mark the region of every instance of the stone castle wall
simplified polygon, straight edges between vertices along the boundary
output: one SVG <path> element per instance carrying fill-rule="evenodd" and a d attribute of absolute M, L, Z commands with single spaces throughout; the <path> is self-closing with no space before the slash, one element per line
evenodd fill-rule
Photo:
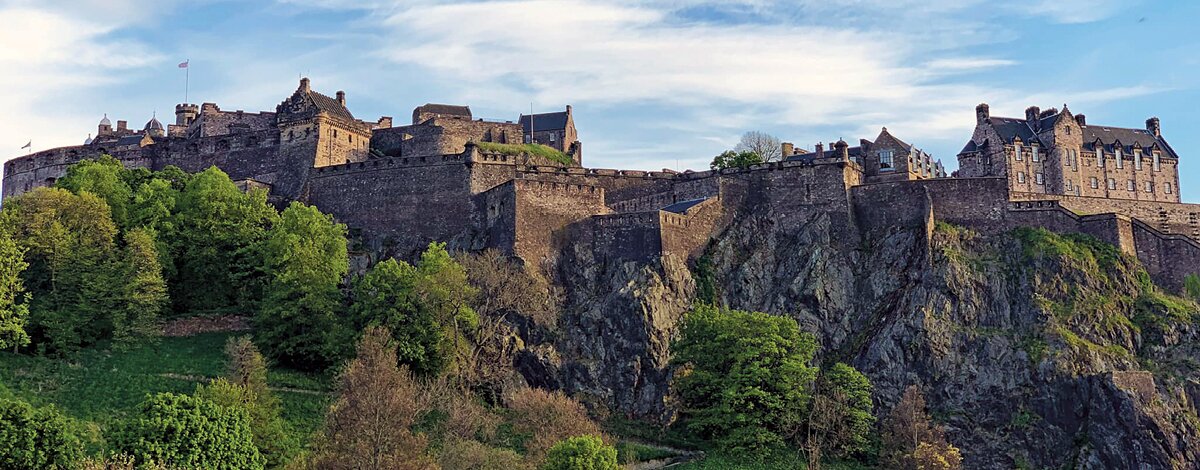
<path fill-rule="evenodd" d="M 1119 213 L 1134 217 L 1154 226 L 1156 230 L 1164 233 L 1185 235 L 1200 241 L 1200 204 L 1123 200 L 1098 197 L 1050 195 L 1044 194 L 1014 193 L 1011 196 L 1013 200 L 1038 200 L 1043 199 L 1056 200 L 1064 207 L 1080 214 Z"/>

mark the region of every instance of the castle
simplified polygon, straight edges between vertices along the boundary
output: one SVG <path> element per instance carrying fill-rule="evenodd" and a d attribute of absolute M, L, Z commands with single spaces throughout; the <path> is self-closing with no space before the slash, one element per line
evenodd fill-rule
<path fill-rule="evenodd" d="M 1186 275 L 1200 271 L 1200 205 L 1179 203 L 1178 157 L 1161 135 L 1158 119 L 1150 119 L 1145 130 L 1089 125 L 1082 115 L 1030 108 L 1024 120 L 990 116 L 986 103 L 976 108 L 976 130 L 959 156 L 960 168 L 952 178 L 929 154 L 883 130 L 873 139 L 852 147 L 844 140 L 809 151 L 784 142 L 782 160 L 740 168 L 695 172 L 586 169 L 570 105 L 560 112 L 519 116 L 516 121 L 480 120 L 465 106 L 427 104 L 414 109 L 411 124 L 394 127 L 391 116 L 363 122 L 350 113 L 343 91 L 331 97 L 312 90 L 308 79 L 301 79 L 299 87 L 272 112 L 223 111 L 213 103 L 177 105 L 175 123 L 165 128 L 154 118 L 138 132 L 102 119 L 96 137 L 82 145 L 42 151 L 6 162 L 3 180 L 5 198 L 54 183 L 75 162 L 109 153 L 128 166 L 158 169 L 171 165 L 194 172 L 216 165 L 245 188 L 264 188 L 276 205 L 296 200 L 312 204 L 348 226 L 356 251 L 386 256 L 410 256 L 435 239 L 467 251 L 493 247 L 549 272 L 563 255 L 610 262 L 654 260 L 669 257 L 692 262 L 702 255 L 710 239 L 740 218 L 757 217 L 788 230 L 816 221 L 827 224 L 831 239 L 852 246 L 867 237 L 880 237 L 897 228 L 924 228 L 928 237 L 936 221 L 945 221 L 990 234 L 1024 225 L 1091 234 L 1141 259 L 1156 282 L 1178 289 Z M 539 143 L 560 152 L 562 159 L 520 151 L 524 143 Z"/>

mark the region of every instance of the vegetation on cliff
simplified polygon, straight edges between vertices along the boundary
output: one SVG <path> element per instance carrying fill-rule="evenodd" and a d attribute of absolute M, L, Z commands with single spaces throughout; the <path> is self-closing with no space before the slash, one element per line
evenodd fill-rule
<path fill-rule="evenodd" d="M 536 143 L 524 144 L 510 144 L 491 142 L 478 142 L 474 144 L 482 151 L 494 152 L 512 156 L 526 155 L 543 158 L 553 162 L 565 165 L 571 165 L 574 163 L 570 155 L 548 146 Z"/>

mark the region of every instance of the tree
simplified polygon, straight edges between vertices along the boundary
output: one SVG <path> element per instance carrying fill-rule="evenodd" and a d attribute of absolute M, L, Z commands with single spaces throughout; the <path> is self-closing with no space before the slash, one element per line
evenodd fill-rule
<path fill-rule="evenodd" d="M 505 386 L 516 374 L 513 365 L 516 353 L 516 342 L 510 339 L 518 333 L 510 322 L 515 317 L 522 317 L 534 325 L 542 328 L 553 329 L 556 323 L 559 300 L 557 293 L 550 285 L 537 279 L 516 263 L 495 250 L 487 250 L 479 254 L 463 255 L 457 259 L 466 271 L 470 284 L 478 291 L 471 304 L 479 319 L 478 326 L 470 335 L 472 347 L 459 351 L 459 372 L 464 383 L 474 389 L 482 392 L 494 401 L 504 390 Z"/>
<path fill-rule="evenodd" d="M 513 427 L 517 431 L 531 436 L 525 445 L 527 457 L 537 462 L 555 443 L 572 437 L 590 435 L 603 437 L 603 433 L 595 422 L 590 419 L 582 404 L 560 392 L 554 392 L 533 388 L 525 388 L 511 393 L 505 401 L 512 414 Z"/>
<path fill-rule="evenodd" d="M 606 444 L 599 438 L 595 436 L 579 436 L 566 439 L 553 446 L 547 454 L 545 462 L 542 466 L 541 470 L 615 470 L 619 468 L 617 464 L 617 452 L 615 448 Z"/>
<path fill-rule="evenodd" d="M 417 267 L 418 277 L 415 287 L 421 308 L 428 310 L 439 324 L 448 326 L 449 342 L 443 346 L 450 348 L 446 353 L 447 357 L 457 358 L 461 356 L 458 352 L 470 347 L 463 335 L 464 331 L 474 330 L 478 325 L 478 317 L 469 304 L 478 291 L 469 284 L 465 269 L 453 259 L 445 248 L 445 243 L 434 242 L 430 244 L 422 254 Z M 460 372 L 465 366 L 460 363 L 455 365 Z"/>
<path fill-rule="evenodd" d="M 681 404 L 681 415 L 690 428 L 704 437 L 714 439 L 720 446 L 736 451 L 759 451 L 783 445 L 783 433 L 799 425 L 807 406 L 816 369 L 809 366 L 816 347 L 814 337 L 801 333 L 794 319 L 753 312 L 720 309 L 704 305 L 696 307 L 685 316 L 680 338 L 674 345 L 675 363 L 682 367 L 675 382 Z"/>
<path fill-rule="evenodd" d="M 109 155 L 103 155 L 95 160 L 84 160 L 70 166 L 66 174 L 56 182 L 56 186 L 78 194 L 86 191 L 96 195 L 103 199 L 110 207 L 113 220 L 116 225 L 123 228 L 128 226 L 128 207 L 132 198 L 133 192 L 124 175 L 126 171 L 120 161 Z"/>
<path fill-rule="evenodd" d="M 135 228 L 126 232 L 125 239 L 123 275 L 124 285 L 123 308 L 113 316 L 113 341 L 121 345 L 131 345 L 158 335 L 157 319 L 168 304 L 167 289 L 162 273 L 156 248 L 157 244 L 155 234 L 151 229 Z"/>
<path fill-rule="evenodd" d="M 425 436 L 412 433 L 411 428 L 422 413 L 422 405 L 418 401 L 420 390 L 413 376 L 405 369 L 397 364 L 395 347 L 391 345 L 391 332 L 381 327 L 368 327 L 357 346 L 357 356 L 346 367 L 339 378 L 338 397 L 327 413 L 324 427 L 313 448 L 320 451 L 314 458 L 317 468 L 346 469 L 373 468 L 408 469 L 430 469 L 436 466 L 426 453 L 427 445 Z"/>
<path fill-rule="evenodd" d="M 339 286 L 349 267 L 345 226 L 311 206 L 294 201 L 283 213 L 280 221 L 268 234 L 263 251 L 269 278 L 264 301 L 255 318 L 257 338 L 269 356 L 285 364 L 300 367 L 325 367 L 333 364 L 343 356 L 344 325 L 337 315 L 344 299 Z"/>
<path fill-rule="evenodd" d="M 804 427 L 805 431 L 800 443 L 808 455 L 809 469 L 820 469 L 822 458 L 826 455 L 844 458 L 854 453 L 864 451 L 875 419 L 872 414 L 871 385 L 868 379 L 852 367 L 843 363 L 838 363 L 821 371 L 814 385 L 813 398 Z"/>
<path fill-rule="evenodd" d="M 69 352 L 112 334 L 112 314 L 120 310 L 120 300 L 123 294 L 119 259 L 114 241 L 117 231 L 105 202 L 88 191 L 78 195 L 56 188 L 37 188 L 32 191 L 6 201 L 4 209 L 12 237 L 25 252 L 25 260 L 29 264 L 22 277 L 32 296 L 26 330 L 40 347 L 48 351 Z"/>
<path fill-rule="evenodd" d="M 941 428 L 934 425 L 926 412 L 926 404 L 918 386 L 913 385 L 908 387 L 900 400 L 883 422 L 881 427 L 882 453 L 881 457 L 888 468 L 916 470 L 921 469 L 961 469 L 961 455 L 958 449 L 947 441 Z"/>
<path fill-rule="evenodd" d="M 747 168 L 752 165 L 765 162 L 760 155 L 751 151 L 744 151 L 738 152 L 730 151 L 726 151 L 715 157 L 709 167 L 714 170 L 721 170 L 729 168 Z"/>
<path fill-rule="evenodd" d="M 82 456 L 82 448 L 79 442 L 69 430 L 68 420 L 53 407 L 35 408 L 24 401 L 0 398 L 0 468 L 9 469 L 63 469 L 74 468 L 74 463 Z"/>
<path fill-rule="evenodd" d="M 266 192 L 259 190 L 244 193 L 219 169 L 212 167 L 189 178 L 177 201 L 175 221 L 177 231 L 172 240 L 172 252 L 178 256 L 177 277 L 171 284 L 171 296 L 177 311 L 195 313 L 241 311 L 253 310 L 255 300 L 261 298 L 265 278 L 260 274 L 264 262 L 259 244 L 266 238 L 268 229 L 278 220 L 278 213 L 266 202 Z"/>
<path fill-rule="evenodd" d="M 749 131 L 743 134 L 738 144 L 735 146 L 734 151 L 739 152 L 749 152 L 759 155 L 764 162 L 780 161 L 783 158 L 781 142 L 777 137 L 760 131 Z"/>
<path fill-rule="evenodd" d="M 115 437 L 115 445 L 118 450 L 133 456 L 138 463 L 155 462 L 173 468 L 249 469 L 264 469 L 264 460 L 253 443 L 249 417 L 244 409 L 221 406 L 201 398 L 170 393 L 161 393 L 150 397 L 140 405 L 138 412 Z"/>
<path fill-rule="evenodd" d="M 1185 277 L 1185 281 L 1184 283 L 1185 287 L 1184 291 L 1188 297 L 1200 303 L 1200 275 L 1194 274 L 1190 274 Z"/>
<path fill-rule="evenodd" d="M 444 444 L 438 455 L 440 467 L 444 469 L 465 470 L 525 470 L 530 468 L 517 453 L 509 449 L 491 447 L 485 444 L 472 440 L 452 439 Z"/>
<path fill-rule="evenodd" d="M 287 422 L 282 419 L 282 409 L 278 399 L 270 390 L 267 383 L 267 366 L 264 358 L 251 341 L 249 336 L 229 338 L 225 346 L 227 362 L 226 379 L 219 379 L 206 387 L 198 387 L 196 394 L 224 406 L 238 406 L 247 410 L 255 445 L 263 455 L 268 467 L 274 468 L 283 466 L 297 453 L 298 445 L 291 436 Z"/>
<path fill-rule="evenodd" d="M 28 266 L 24 259 L 25 249 L 18 245 L 6 228 L 12 226 L 9 220 L 11 216 L 0 212 L 0 349 L 14 348 L 14 350 L 29 343 L 30 339 L 25 329 L 29 311 L 21 275 Z"/>

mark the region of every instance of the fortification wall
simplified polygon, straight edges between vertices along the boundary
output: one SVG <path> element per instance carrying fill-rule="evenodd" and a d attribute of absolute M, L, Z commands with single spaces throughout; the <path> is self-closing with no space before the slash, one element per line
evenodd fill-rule
<path fill-rule="evenodd" d="M 658 211 L 602 215 L 592 218 L 593 238 L 594 242 L 593 249 L 597 257 L 612 260 L 643 261 L 652 259 L 662 254 L 662 235 L 660 215 Z"/>
<path fill-rule="evenodd" d="M 516 240 L 516 230 L 517 222 L 516 209 L 517 205 L 516 184 L 510 180 L 476 196 L 476 206 L 483 212 L 475 214 L 479 226 L 485 238 L 482 248 L 495 248 L 508 255 L 514 255 Z"/>
<path fill-rule="evenodd" d="M 860 225 L 879 227 L 892 223 L 907 226 L 918 226 L 923 215 L 919 209 L 922 203 L 922 194 L 927 194 L 937 219 L 986 233 L 996 233 L 1010 228 L 1006 219 L 1008 207 L 1006 178 L 986 177 L 982 178 L 948 178 L 867 184 L 851 188 L 856 217 Z"/>
<path fill-rule="evenodd" d="M 370 145 L 386 155 L 393 156 L 438 155 L 464 152 L 467 142 L 523 143 L 523 132 L 520 125 L 515 123 L 447 118 L 434 118 L 423 123 L 376 130 L 371 134 Z"/>
<path fill-rule="evenodd" d="M 276 113 L 272 112 L 248 113 L 240 110 L 234 111 L 220 111 L 216 105 L 211 103 L 204 103 L 196 121 L 188 128 L 187 135 L 194 137 L 207 137 L 241 133 L 262 130 L 272 130 L 276 128 Z"/>
<path fill-rule="evenodd" d="M 1012 193 L 1012 200 L 1037 200 L 1050 199 L 1057 200 L 1064 207 L 1081 214 L 1118 213 L 1139 219 L 1163 233 L 1184 235 L 1200 241 L 1200 204 L 1194 204 L 1113 199 L 1095 197 L 1054 195 L 1021 193 Z"/>
<path fill-rule="evenodd" d="M 1189 237 L 1176 234 L 1164 234 L 1144 222 L 1134 219 L 1131 225 L 1133 238 L 1136 245 L 1137 256 L 1157 284 L 1175 292 L 1182 292 L 1185 277 L 1192 274 L 1200 274 L 1200 243 Z"/>
<path fill-rule="evenodd" d="M 568 235 L 570 226 L 594 216 L 611 212 L 604 204 L 604 189 L 592 186 L 529 180 L 513 180 L 511 184 L 515 191 L 515 238 L 512 252 L 528 264 L 548 268 L 556 264 L 556 255 L 573 242 Z"/>
<path fill-rule="evenodd" d="M 600 187 L 605 190 L 606 204 L 610 206 L 629 200 L 654 194 L 670 192 L 678 180 L 676 174 L 663 172 L 650 172 L 631 170 L 618 170 L 569 167 L 535 166 L 521 166 L 516 169 L 516 178 Z"/>
<path fill-rule="evenodd" d="M 701 256 L 709 241 L 716 231 L 728 222 L 721 198 L 717 197 L 712 197 L 690 208 L 683 214 L 661 211 L 658 224 L 661 229 L 661 241 L 662 251 L 664 255 L 670 254 L 686 260 L 693 260 Z"/>

